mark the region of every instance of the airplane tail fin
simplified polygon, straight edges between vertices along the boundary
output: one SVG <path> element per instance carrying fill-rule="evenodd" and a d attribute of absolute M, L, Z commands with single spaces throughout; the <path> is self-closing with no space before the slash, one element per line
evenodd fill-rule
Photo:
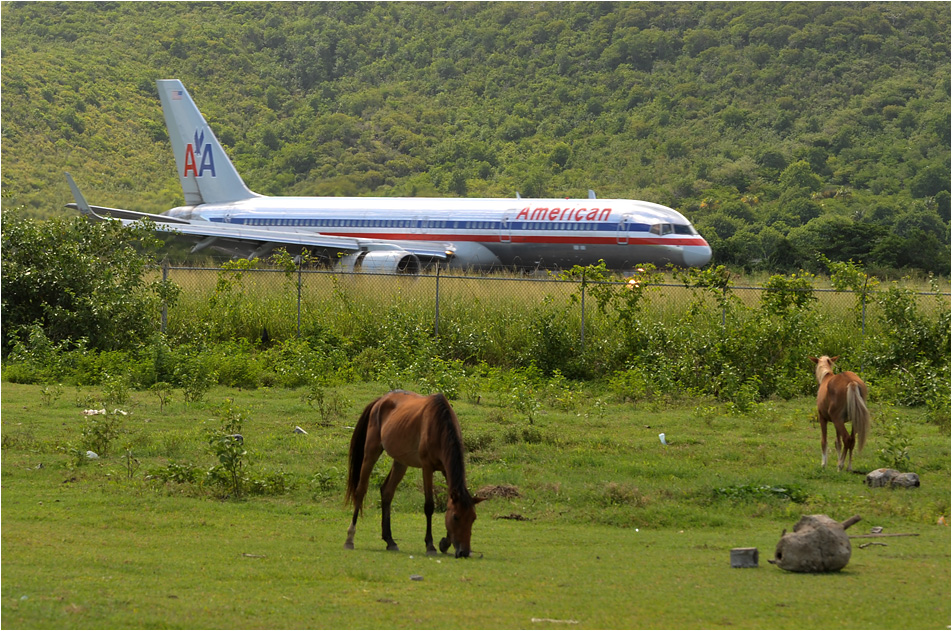
<path fill-rule="evenodd" d="M 180 80 L 157 80 L 157 86 L 184 196 L 186 205 L 229 202 L 258 196 L 246 186 L 217 139 L 183 85 Z"/>

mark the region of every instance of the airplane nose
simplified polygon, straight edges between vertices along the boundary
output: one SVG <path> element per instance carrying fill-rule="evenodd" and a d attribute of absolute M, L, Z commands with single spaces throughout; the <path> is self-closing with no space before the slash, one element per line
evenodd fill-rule
<path fill-rule="evenodd" d="M 691 267 L 699 267 L 707 264 L 712 259 L 712 250 L 709 245 L 702 246 L 682 246 L 684 265 Z"/>

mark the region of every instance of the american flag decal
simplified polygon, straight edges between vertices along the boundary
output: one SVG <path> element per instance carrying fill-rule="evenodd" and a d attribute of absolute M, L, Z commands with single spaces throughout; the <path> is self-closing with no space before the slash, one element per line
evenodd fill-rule
<path fill-rule="evenodd" d="M 175 100 L 181 100 L 183 95 L 183 91 L 181 90 L 173 90 L 172 93 L 172 99 Z"/>

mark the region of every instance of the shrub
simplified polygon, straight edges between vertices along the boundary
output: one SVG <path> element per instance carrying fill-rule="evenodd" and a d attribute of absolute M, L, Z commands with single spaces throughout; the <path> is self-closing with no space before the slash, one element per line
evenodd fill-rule
<path fill-rule="evenodd" d="M 54 344 L 83 338 L 91 349 L 132 349 L 141 339 L 149 337 L 157 325 L 161 300 L 173 302 L 177 294 L 174 286 L 160 281 L 146 282 L 145 273 L 156 265 L 153 255 L 159 243 L 148 226 L 123 227 L 118 221 L 93 222 L 81 217 L 59 217 L 42 222 L 27 219 L 17 210 L 2 212 L 3 248 L 1 317 L 3 321 L 2 348 L 5 355 L 17 340 L 26 340 L 37 326 Z"/>

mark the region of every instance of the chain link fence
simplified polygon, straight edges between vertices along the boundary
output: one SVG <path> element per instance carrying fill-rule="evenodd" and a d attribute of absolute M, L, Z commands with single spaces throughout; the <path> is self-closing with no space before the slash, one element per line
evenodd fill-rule
<path fill-rule="evenodd" d="M 591 282 L 558 279 L 551 275 L 470 274 L 437 270 L 420 275 L 356 273 L 305 269 L 234 269 L 165 266 L 162 277 L 182 289 L 179 300 L 162 314 L 162 330 L 182 328 L 187 320 L 196 318 L 215 319 L 222 326 L 234 325 L 235 329 L 218 331 L 224 337 L 287 339 L 325 328 L 328 319 L 375 318 L 379 327 L 386 327 L 409 315 L 427 321 L 436 337 L 475 318 L 483 320 L 482 335 L 509 326 L 525 326 L 525 313 L 537 313 L 541 305 L 557 310 L 562 325 L 577 339 L 582 350 L 594 334 L 612 335 L 604 330 L 604 307 L 593 295 L 600 286 L 625 291 L 626 282 Z M 731 286 L 722 295 L 682 284 L 657 283 L 638 288 L 644 293 L 640 314 L 659 323 L 704 315 L 726 326 L 731 305 L 741 304 L 754 309 L 763 305 L 767 287 Z M 875 334 L 884 317 L 875 292 L 864 293 L 816 287 L 806 290 L 822 321 L 850 328 L 860 337 Z M 914 292 L 918 305 L 927 312 L 948 310 L 950 293 Z"/>

